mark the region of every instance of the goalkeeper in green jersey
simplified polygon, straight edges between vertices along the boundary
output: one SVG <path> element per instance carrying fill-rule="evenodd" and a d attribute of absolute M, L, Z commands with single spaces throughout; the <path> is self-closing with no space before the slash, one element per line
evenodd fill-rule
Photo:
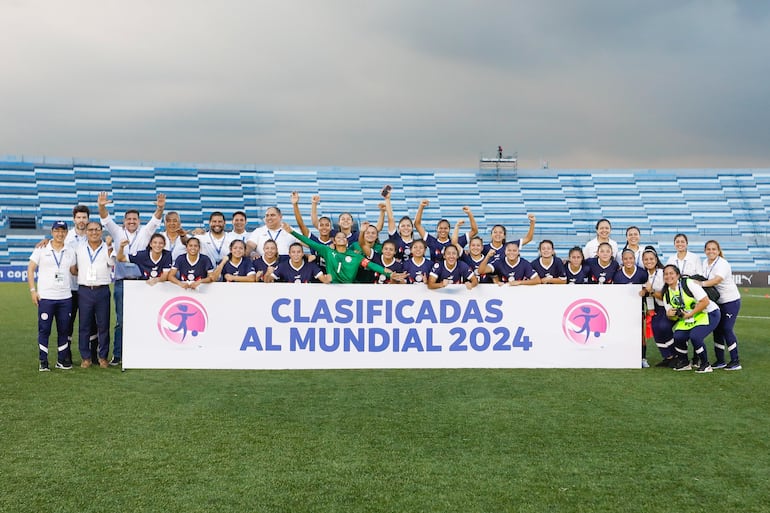
<path fill-rule="evenodd" d="M 385 275 L 392 279 L 398 280 L 400 273 L 393 273 L 389 270 L 367 259 L 364 255 L 348 249 L 348 242 L 344 233 L 339 232 L 335 235 L 333 244 L 330 246 L 314 241 L 298 232 L 294 231 L 288 223 L 283 223 L 283 230 L 295 237 L 301 242 L 315 251 L 326 262 L 326 272 L 332 277 L 332 283 L 354 283 L 359 268 L 363 267 Z"/>

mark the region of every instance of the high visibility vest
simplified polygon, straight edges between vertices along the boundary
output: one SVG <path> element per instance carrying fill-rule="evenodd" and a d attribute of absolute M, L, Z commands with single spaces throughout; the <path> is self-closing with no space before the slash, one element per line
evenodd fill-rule
<path fill-rule="evenodd" d="M 671 289 L 667 289 L 665 295 L 666 302 L 673 307 L 678 307 L 688 311 L 693 310 L 698 302 L 692 295 L 689 286 L 691 279 L 687 278 L 679 281 L 679 287 L 677 292 L 673 294 Z M 673 330 L 689 330 L 697 326 L 709 324 L 708 314 L 705 309 L 696 314 L 692 319 L 678 319 L 673 326 Z M 675 304 L 681 302 L 681 305 Z"/>

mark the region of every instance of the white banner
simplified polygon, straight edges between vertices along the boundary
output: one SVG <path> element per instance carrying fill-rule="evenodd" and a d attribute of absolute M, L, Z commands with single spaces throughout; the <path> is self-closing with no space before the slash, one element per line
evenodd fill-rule
<path fill-rule="evenodd" d="M 231 283 L 202 284 L 195 292 L 167 283 L 150 286 L 144 281 L 125 281 L 123 368 L 248 369 L 439 368 L 639 368 L 641 359 L 641 302 L 636 285 L 563 285 L 511 286 L 481 285 L 470 291 L 461 284 L 433 291 L 421 285 L 355 285 Z"/>

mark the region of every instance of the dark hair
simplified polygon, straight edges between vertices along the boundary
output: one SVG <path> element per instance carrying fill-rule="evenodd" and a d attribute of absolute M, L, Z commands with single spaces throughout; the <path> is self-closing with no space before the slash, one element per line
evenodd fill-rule
<path fill-rule="evenodd" d="M 232 214 L 232 218 L 231 219 L 238 215 L 242 215 L 246 220 L 247 218 L 247 216 L 245 212 L 241 211 L 236 211 Z"/>
<path fill-rule="evenodd" d="M 230 242 L 229 247 L 230 251 L 232 252 L 233 245 L 237 243 L 240 243 L 244 245 L 244 250 L 246 246 L 246 245 L 244 241 L 240 239 L 235 239 Z"/>
<path fill-rule="evenodd" d="M 77 213 L 85 212 L 90 218 L 90 209 L 85 205 L 76 205 L 73 209 L 72 211 L 73 219 Z"/>
<path fill-rule="evenodd" d="M 126 210 L 124 214 L 124 217 L 129 214 L 133 214 L 132 213 L 137 215 L 137 217 L 140 217 L 140 212 L 136 209 L 128 209 L 130 210 Z"/>
<path fill-rule="evenodd" d="M 200 241 L 197 237 L 193 236 L 192 236 L 190 237 L 189 237 L 185 244 L 185 246 L 190 245 L 188 244 L 192 241 L 196 241 L 200 247 Z"/>
<path fill-rule="evenodd" d="M 415 239 L 410 243 L 409 247 L 413 249 L 414 245 L 419 243 L 420 244 L 426 249 L 427 249 L 427 245 L 425 241 L 422 239 Z"/>
<path fill-rule="evenodd" d="M 166 241 L 165 237 L 160 233 L 154 233 L 150 238 L 147 246 L 146 249 L 149 252 L 151 249 L 151 244 L 153 240 L 157 238 L 161 238 L 164 242 L 164 246 L 166 242 Z"/>
<path fill-rule="evenodd" d="M 598 230 L 599 225 L 603 222 L 607 222 L 610 226 L 611 229 L 611 223 L 608 219 L 604 218 L 598 220 L 594 228 Z"/>
<path fill-rule="evenodd" d="M 675 242 L 677 238 L 684 238 L 684 239 L 689 245 L 689 241 L 687 236 L 683 233 L 679 233 L 674 236 L 674 240 Z"/>
<path fill-rule="evenodd" d="M 495 224 L 490 231 L 490 232 L 494 230 L 495 228 L 500 227 L 503 231 L 504 237 L 507 236 L 507 231 L 504 225 L 499 224 Z"/>
<path fill-rule="evenodd" d="M 568 255 L 568 259 L 573 253 L 577 252 L 581 257 L 581 265 L 583 264 L 585 260 L 583 251 L 581 247 L 579 246 L 574 246 L 569 250 Z"/>
<path fill-rule="evenodd" d="M 295 243 L 290 244 L 289 249 L 290 250 L 295 247 L 297 246 L 301 248 L 299 249 L 302 249 L 302 244 L 298 242 L 293 242 Z M 304 253 L 304 250 L 303 251 Z"/>
<path fill-rule="evenodd" d="M 450 244 L 446 246 L 443 251 L 442 254 L 446 254 L 446 251 L 450 249 L 454 249 L 458 257 L 460 256 L 460 251 L 457 246 L 453 245 L 454 244 Z"/>
<path fill-rule="evenodd" d="M 663 264 L 661 262 L 657 252 L 653 246 L 648 245 L 644 249 L 642 257 L 643 256 L 644 258 L 644 254 L 648 253 L 652 253 L 655 257 L 656 259 L 656 263 L 655 267 L 659 269 L 663 268 Z"/>
<path fill-rule="evenodd" d="M 709 243 L 710 244 L 715 244 L 717 247 L 719 256 L 723 258 L 724 258 L 723 252 L 722 251 L 721 246 L 718 241 L 711 239 L 713 240 L 708 240 L 704 245 L 704 252 Z"/>
<path fill-rule="evenodd" d="M 663 267 L 664 271 L 664 273 L 666 269 L 671 268 L 675 271 L 678 276 L 681 276 L 681 272 L 677 266 L 673 264 L 669 264 Z"/>
<path fill-rule="evenodd" d="M 449 219 L 440 219 L 437 223 L 437 227 L 443 223 L 445 223 L 451 227 L 451 223 L 447 220 Z"/>
<path fill-rule="evenodd" d="M 539 251 L 544 243 L 550 244 L 553 249 L 554 245 L 552 241 L 547 239 L 543 239 L 539 244 L 538 247 Z"/>
<path fill-rule="evenodd" d="M 629 226 L 626 230 L 626 235 L 628 235 L 628 232 L 633 229 L 634 229 L 638 232 L 641 233 L 641 230 L 636 226 Z"/>
<path fill-rule="evenodd" d="M 219 211 L 216 211 L 212 212 L 209 218 L 209 222 L 210 221 L 215 217 L 221 217 L 224 221 L 225 219 L 225 217 L 223 213 Z"/>

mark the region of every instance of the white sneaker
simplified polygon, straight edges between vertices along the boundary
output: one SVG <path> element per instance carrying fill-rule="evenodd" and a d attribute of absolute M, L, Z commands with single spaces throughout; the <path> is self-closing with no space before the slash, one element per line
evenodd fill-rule
<path fill-rule="evenodd" d="M 641 362 L 641 368 L 649 368 L 650 366 L 646 358 L 643 358 Z"/>

